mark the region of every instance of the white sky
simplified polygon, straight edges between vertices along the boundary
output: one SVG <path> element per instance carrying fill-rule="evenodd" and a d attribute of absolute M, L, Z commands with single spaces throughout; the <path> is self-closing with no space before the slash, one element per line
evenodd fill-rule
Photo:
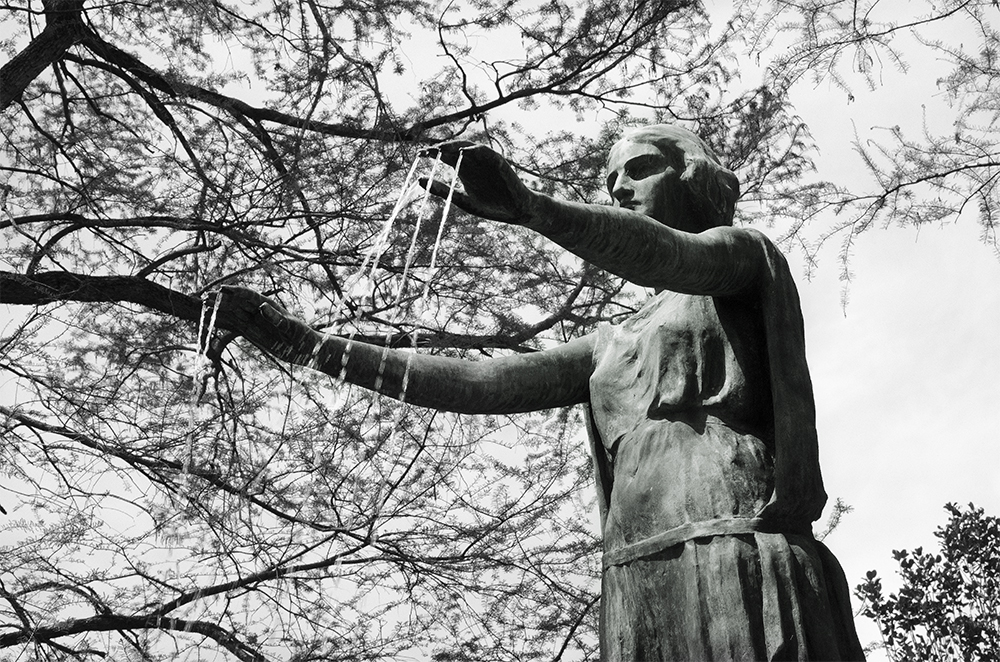
<path fill-rule="evenodd" d="M 840 306 L 841 284 L 836 241 L 823 251 L 821 265 L 810 283 L 804 278 L 800 260 L 789 256 L 803 302 L 808 357 L 815 388 L 822 467 L 831 504 L 838 496 L 855 508 L 826 541 L 841 562 L 853 589 L 868 569 L 877 569 L 889 591 L 899 587 L 892 549 L 938 548 L 932 532 L 946 522 L 945 503 L 976 504 L 992 515 L 1000 514 L 1000 260 L 991 247 L 980 241 L 975 209 L 944 226 L 876 228 L 859 236 L 850 268 L 854 275 L 846 310 Z M 823 152 L 820 176 L 833 179 L 864 171 L 860 160 L 849 151 L 855 130 L 861 139 L 885 133 L 871 127 L 901 124 L 919 129 L 923 105 L 927 105 L 928 121 L 947 133 L 952 117 L 934 82 L 945 70 L 938 61 L 916 61 L 912 73 L 904 78 L 890 69 L 877 90 L 854 89 L 856 101 L 848 104 L 845 92 L 827 87 L 800 89 L 796 108 L 810 126 Z M 876 626 L 861 616 L 856 620 L 863 645 L 880 638 Z M 882 652 L 871 654 L 870 662 L 886 659 Z M 942 35 L 960 41 L 959 35 Z"/>
<path fill-rule="evenodd" d="M 959 224 L 940 229 L 876 231 L 862 237 L 853 263 L 856 276 L 845 318 L 839 303 L 840 284 L 833 264 L 822 268 L 812 282 L 799 281 L 806 325 L 807 350 L 816 394 L 822 468 L 831 504 L 837 496 L 855 508 L 826 541 L 843 565 L 852 589 L 869 569 L 878 570 L 887 589 L 899 588 L 893 549 L 938 548 L 932 532 L 946 521 L 945 502 L 974 503 L 993 515 L 1000 514 L 1000 356 L 1000 262 L 978 239 L 973 219 L 963 218 Z M 871 620 L 856 619 L 864 645 L 880 636 Z"/>

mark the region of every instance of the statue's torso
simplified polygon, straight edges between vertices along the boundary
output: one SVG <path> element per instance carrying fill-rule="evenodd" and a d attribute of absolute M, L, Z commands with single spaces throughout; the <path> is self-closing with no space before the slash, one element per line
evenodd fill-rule
<path fill-rule="evenodd" d="M 773 418 L 761 313 L 744 301 L 662 292 L 653 297 L 638 313 L 620 325 L 601 327 L 594 350 L 595 369 L 590 383 L 594 419 L 613 468 L 613 483 L 604 534 L 606 549 L 614 549 L 686 523 L 726 517 L 754 517 L 767 502 L 773 488 Z"/>

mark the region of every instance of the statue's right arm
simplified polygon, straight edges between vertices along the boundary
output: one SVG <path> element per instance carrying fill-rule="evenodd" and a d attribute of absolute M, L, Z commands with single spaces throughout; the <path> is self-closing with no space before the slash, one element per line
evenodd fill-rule
<path fill-rule="evenodd" d="M 440 182 L 428 182 L 431 192 L 441 197 L 453 196 L 454 203 L 469 213 L 492 220 L 521 225 L 541 234 L 590 263 L 641 286 L 699 295 L 724 296 L 739 294 L 759 283 L 766 267 L 766 240 L 757 231 L 728 227 L 715 227 L 699 232 L 680 231 L 641 213 L 626 208 L 570 202 L 529 190 L 502 156 L 488 147 L 463 141 L 454 141 L 439 145 L 424 152 L 429 156 L 438 156 L 457 170 L 465 192 L 452 191 Z"/>
<path fill-rule="evenodd" d="M 417 405 L 451 412 L 488 414 L 525 412 L 586 402 L 589 398 L 589 380 L 592 369 L 593 336 L 579 338 L 549 350 L 474 361 L 390 349 L 319 332 L 281 310 L 276 304 L 245 288 L 227 287 L 222 290 L 222 309 L 228 311 L 236 309 L 241 320 L 241 333 L 253 343 L 280 359 L 309 367 L 379 393 Z"/>
<path fill-rule="evenodd" d="M 590 263 L 642 286 L 699 295 L 726 296 L 740 293 L 758 283 L 766 267 L 765 250 L 766 239 L 756 230 L 728 227 L 715 227 L 695 233 L 677 230 L 638 212 L 618 207 L 570 202 L 539 194 L 533 194 L 533 204 L 520 223 L 546 237 Z"/>

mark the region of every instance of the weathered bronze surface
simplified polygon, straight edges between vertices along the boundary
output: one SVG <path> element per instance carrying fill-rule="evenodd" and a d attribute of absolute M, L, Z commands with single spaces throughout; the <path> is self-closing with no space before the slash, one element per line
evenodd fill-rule
<path fill-rule="evenodd" d="M 484 218 L 527 226 L 588 261 L 656 292 L 635 316 L 552 350 L 483 361 L 466 361 L 419 355 L 411 358 L 406 399 L 410 404 L 473 413 L 517 412 L 576 404 L 587 404 L 602 513 L 605 556 L 601 613 L 601 660 L 863 660 L 854 626 L 846 580 L 835 558 L 810 532 L 826 501 L 819 469 L 814 410 L 798 296 L 784 259 L 768 239 L 754 230 L 731 227 L 739 184 L 697 136 L 676 126 L 658 125 L 631 130 L 611 149 L 607 185 L 615 206 L 573 204 L 529 191 L 502 157 L 486 147 L 458 141 L 430 150 L 452 166 L 463 153 L 456 204 Z M 227 288 L 223 305 L 247 316 L 247 338 L 286 360 L 312 363 L 329 374 L 340 374 L 345 340 L 322 336 L 247 289 Z M 380 381 L 383 348 L 354 343 L 345 379 L 394 397 L 399 394 L 408 355 L 389 351 Z M 445 186 L 431 183 L 433 192 L 446 195 Z"/>

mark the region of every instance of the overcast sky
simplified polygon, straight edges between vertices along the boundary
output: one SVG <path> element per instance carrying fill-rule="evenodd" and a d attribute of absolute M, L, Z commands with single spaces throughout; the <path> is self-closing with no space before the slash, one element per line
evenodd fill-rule
<path fill-rule="evenodd" d="M 859 236 L 850 268 L 854 274 L 847 309 L 840 307 L 841 284 L 836 242 L 825 249 L 818 272 L 807 282 L 799 259 L 790 255 L 803 303 L 808 356 L 815 388 L 822 467 L 831 504 L 837 496 L 855 508 L 826 541 L 843 565 L 853 588 L 868 569 L 877 569 L 889 590 L 899 586 L 892 549 L 937 548 L 932 532 L 946 521 L 945 503 L 976 504 L 994 517 L 1000 513 L 1000 261 L 993 248 L 981 242 L 974 204 L 971 210 L 944 226 L 876 228 Z M 823 152 L 820 174 L 832 179 L 855 171 L 863 184 L 861 161 L 849 151 L 855 130 L 862 140 L 886 133 L 875 127 L 898 124 L 919 130 L 924 105 L 930 122 L 947 134 L 952 116 L 934 81 L 943 72 L 938 62 L 913 60 L 915 72 L 904 78 L 889 70 L 876 91 L 854 90 L 856 100 L 850 104 L 844 91 L 826 87 L 800 89 L 796 108 L 810 125 Z M 857 618 L 863 645 L 880 636 L 870 620 Z M 881 653 L 870 656 L 872 662 L 886 659 Z"/>

